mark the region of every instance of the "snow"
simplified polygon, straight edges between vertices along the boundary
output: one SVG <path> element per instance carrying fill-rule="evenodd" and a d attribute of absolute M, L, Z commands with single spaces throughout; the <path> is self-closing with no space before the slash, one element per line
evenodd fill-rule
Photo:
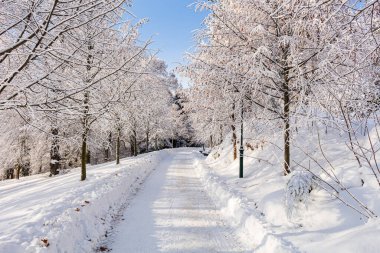
<path fill-rule="evenodd" d="M 236 231 L 241 240 L 247 243 L 252 243 L 256 252 L 306 252 L 310 253 L 325 252 L 345 253 L 354 252 L 378 252 L 377 241 L 380 237 L 379 218 L 369 220 L 344 204 L 336 198 L 319 187 L 314 188 L 310 194 L 307 205 L 298 205 L 291 218 L 287 217 L 286 198 L 286 187 L 292 175 L 284 177 L 282 172 L 281 149 L 276 149 L 275 145 L 281 146 L 281 138 L 274 136 L 265 142 L 264 148 L 258 148 L 253 151 L 246 149 L 245 166 L 245 178 L 239 180 L 239 160 L 233 161 L 232 156 L 232 146 L 228 136 L 220 146 L 214 148 L 205 162 L 200 156 L 197 166 L 197 170 L 205 185 L 206 189 L 231 225 Z M 335 168 L 334 172 L 343 183 L 344 187 L 340 191 L 338 196 L 350 204 L 355 206 L 346 189 L 377 214 L 380 214 L 380 204 L 379 187 L 370 169 L 365 167 L 359 168 L 352 154 L 347 148 L 345 140 L 338 132 L 330 130 L 328 134 L 321 135 L 321 141 L 327 155 Z M 318 145 L 314 135 L 307 131 L 299 133 L 294 143 L 309 145 L 303 150 L 308 150 L 319 161 L 323 160 L 322 155 L 314 145 Z M 292 147 L 294 159 L 308 166 L 308 160 L 305 154 L 298 148 Z"/>
<path fill-rule="evenodd" d="M 125 219 L 119 224 L 112 233 L 109 247 L 114 253 L 137 252 L 179 252 L 183 253 L 190 252 L 246 252 L 247 248 L 233 235 L 233 230 L 226 226 L 219 209 L 214 204 L 205 191 L 201 182 L 195 171 L 194 159 L 198 151 L 190 149 L 179 149 L 171 151 L 171 156 L 166 158 L 146 182 L 144 187 L 133 201 L 123 215 Z"/>
<path fill-rule="evenodd" d="M 66 174 L 50 178 L 47 174 L 0 182 L 0 189 L 3 197 L 0 201 L 0 252 L 8 253 L 35 252 L 91 252 L 103 246 L 115 252 L 209 252 L 307 253 L 328 252 L 344 253 L 357 252 L 378 253 L 377 239 L 380 235 L 380 220 L 376 218 L 368 220 L 319 187 L 313 188 L 309 196 L 307 205 L 297 205 L 291 218 L 287 216 L 286 199 L 286 188 L 293 175 L 283 176 L 281 162 L 267 143 L 263 148 L 245 152 L 245 178 L 238 179 L 238 161 L 232 161 L 231 145 L 226 140 L 222 145 L 214 149 L 207 158 L 192 148 L 165 150 L 122 160 L 121 164 L 117 166 L 112 163 L 88 167 L 88 180 L 80 182 L 80 168 L 71 170 Z M 334 132 L 323 137 L 322 142 L 331 149 L 328 153 L 334 164 L 342 164 L 336 168 L 336 175 L 342 179 L 346 188 L 361 201 L 378 214 L 380 210 L 380 198 L 376 181 L 367 167 L 358 168 L 354 159 L 347 151 L 344 141 L 340 141 Z M 350 203 L 347 190 L 341 189 L 339 197 Z M 295 156 L 302 160 L 302 154 L 295 152 Z M 333 140 L 334 146 L 326 145 Z"/>
<path fill-rule="evenodd" d="M 256 210 L 254 205 L 248 201 L 246 197 L 233 190 L 215 174 L 211 172 L 209 168 L 199 159 L 196 164 L 198 173 L 202 179 L 207 191 L 210 195 L 228 222 L 236 231 L 241 240 L 248 245 L 253 245 L 255 252 L 277 252 L 281 253 L 292 252 L 298 252 L 294 246 L 283 238 L 279 236 L 275 235 L 275 233 L 268 223 L 262 218 L 262 214 Z"/>
<path fill-rule="evenodd" d="M 56 164 L 60 162 L 58 161 L 53 159 L 49 162 L 52 164 Z"/>
<path fill-rule="evenodd" d="M 87 181 L 80 182 L 80 168 L 74 169 L 68 173 L 51 178 L 46 174 L 22 178 L 18 181 L 16 180 L 0 181 L 0 190 L 2 197 L 0 201 L 0 253 L 55 252 L 90 252 L 98 246 L 99 242 L 111 225 L 114 218 L 118 213 L 123 204 L 135 193 L 145 179 L 166 154 L 167 150 L 122 160 L 121 164 L 117 166 L 111 163 L 95 166 L 89 166 Z M 45 248 L 42 239 L 47 239 L 49 246 Z"/>

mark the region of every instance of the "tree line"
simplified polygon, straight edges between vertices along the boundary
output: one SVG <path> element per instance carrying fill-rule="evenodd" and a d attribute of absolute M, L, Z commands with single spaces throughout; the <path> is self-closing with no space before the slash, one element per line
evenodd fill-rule
<path fill-rule="evenodd" d="M 0 9 L 0 117 L 0 168 L 5 179 L 49 171 L 51 176 L 66 168 L 81 166 L 81 180 L 86 180 L 86 164 L 115 160 L 118 165 L 121 157 L 170 146 L 174 139 L 189 140 L 188 131 L 174 122 L 185 120 L 177 104 L 180 87 L 174 74 L 168 73 L 166 64 L 157 58 L 154 51 L 149 49 L 151 41 L 139 41 L 139 29 L 147 20 L 137 20 L 129 11 L 130 1 L 121 0 L 113 1 L 96 0 L 54 1 L 31 1 L 11 0 L 1 4 Z"/>
<path fill-rule="evenodd" d="M 313 167 L 318 168 L 327 178 L 335 183 L 329 191 L 338 192 L 342 185 L 340 179 L 335 176 L 333 166 L 323 167 L 305 148 L 319 141 L 311 138 L 303 140 L 301 148 L 296 140 L 300 132 L 309 131 L 309 135 L 315 135 L 315 128 L 340 130 L 346 141 L 348 150 L 352 153 L 360 167 L 365 166 L 370 167 L 380 187 L 380 171 L 377 163 L 380 144 L 379 126 L 380 64 L 380 4 L 379 0 L 361 1 L 336 0 L 319 1 L 283 0 L 279 1 L 263 0 L 210 1 L 197 1 L 197 10 L 207 10 L 209 14 L 195 37 L 196 41 L 196 50 L 187 55 L 188 64 L 179 69 L 182 75 L 188 77 L 193 85 L 189 93 L 190 101 L 187 105 L 195 131 L 196 138 L 213 146 L 220 144 L 227 135 L 233 145 L 232 158 L 237 159 L 238 132 L 241 120 L 248 124 L 247 128 L 254 136 L 250 139 L 246 139 L 245 148 L 254 149 L 275 136 L 282 139 L 281 146 L 272 145 L 273 149 L 281 149 L 282 172 L 286 176 L 298 167 L 316 173 L 301 162 L 293 159 L 292 153 L 299 152 L 308 155 Z M 374 216 L 362 203 L 357 203 L 361 212 L 368 216 Z M 365 144 L 361 141 L 363 135 L 367 140 Z"/>

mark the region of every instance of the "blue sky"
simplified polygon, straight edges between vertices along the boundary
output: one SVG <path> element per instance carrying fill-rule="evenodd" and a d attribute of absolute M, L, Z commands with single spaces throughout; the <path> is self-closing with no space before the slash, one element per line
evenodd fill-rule
<path fill-rule="evenodd" d="M 166 61 L 170 69 L 172 69 L 183 62 L 183 56 L 185 52 L 190 50 L 194 44 L 193 41 L 193 35 L 195 30 L 201 28 L 201 24 L 207 13 L 205 11 L 201 12 L 195 12 L 194 6 L 190 6 L 195 0 L 134 0 L 130 10 L 138 19 L 145 18 L 149 18 L 149 22 L 140 29 L 142 39 L 145 40 L 151 37 L 154 42 L 151 46 L 152 49 L 159 49 L 160 51 L 158 57 Z"/>

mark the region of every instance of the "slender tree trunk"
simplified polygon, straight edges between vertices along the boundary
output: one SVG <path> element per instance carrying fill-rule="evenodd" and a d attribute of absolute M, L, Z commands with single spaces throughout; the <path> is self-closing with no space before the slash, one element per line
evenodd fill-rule
<path fill-rule="evenodd" d="M 155 140 L 155 149 L 157 152 L 158 148 L 158 139 L 156 135 Z"/>
<path fill-rule="evenodd" d="M 108 140 L 107 147 L 105 150 L 105 162 L 107 162 L 111 160 L 110 156 L 111 152 L 110 151 L 110 147 L 112 144 L 112 132 L 110 131 L 108 136 Z"/>
<path fill-rule="evenodd" d="M 109 148 L 108 147 L 104 149 L 104 162 L 108 162 L 109 160 Z"/>
<path fill-rule="evenodd" d="M 16 170 L 16 179 L 19 179 L 20 177 L 20 173 L 21 167 L 19 163 L 18 162 L 15 168 Z"/>
<path fill-rule="evenodd" d="M 86 178 L 86 174 L 87 156 L 87 134 L 86 132 L 82 134 L 82 140 L 81 157 L 81 181 L 84 181 Z"/>
<path fill-rule="evenodd" d="M 136 130 L 133 130 L 133 136 L 134 150 L 134 156 L 137 156 L 138 151 L 137 148 L 138 148 L 137 141 L 137 134 Z"/>
<path fill-rule="evenodd" d="M 147 131 L 146 134 L 146 152 L 149 152 L 149 131 Z"/>
<path fill-rule="evenodd" d="M 135 152 L 134 149 L 135 145 L 134 144 L 134 139 L 132 134 L 130 137 L 130 144 L 131 152 L 131 156 L 134 156 Z"/>
<path fill-rule="evenodd" d="M 84 181 L 86 178 L 86 168 L 87 164 L 90 160 L 90 153 L 87 148 L 87 141 L 89 130 L 89 95 L 90 95 L 88 90 L 87 89 L 84 93 L 84 98 L 83 105 L 84 103 L 83 130 L 82 138 L 81 169 L 81 181 Z M 94 47 L 91 40 L 89 40 L 87 46 L 88 51 L 87 60 L 87 65 L 86 67 L 87 71 L 87 75 L 86 82 L 87 84 L 91 82 L 91 77 L 90 72 L 92 67 L 93 59 L 92 51 Z"/>
<path fill-rule="evenodd" d="M 234 125 L 233 128 L 233 159 L 236 160 L 237 158 L 237 140 L 236 129 Z"/>
<path fill-rule="evenodd" d="M 87 164 L 91 164 L 91 152 L 87 147 L 87 159 L 86 157 Z"/>
<path fill-rule="evenodd" d="M 59 139 L 58 137 L 59 131 L 58 127 L 53 127 L 51 131 L 52 135 L 52 140 L 50 154 L 50 161 L 51 159 L 50 166 L 50 176 L 53 176 L 58 174 L 59 173 L 60 163 L 61 158 L 59 152 Z"/>
<path fill-rule="evenodd" d="M 82 121 L 83 127 L 82 141 L 81 156 L 81 181 L 84 181 L 86 178 L 86 168 L 88 157 L 87 144 L 88 130 L 89 132 L 88 126 L 89 100 L 89 93 L 87 90 L 84 94 L 84 110 L 83 123 Z"/>
<path fill-rule="evenodd" d="M 223 127 L 224 126 L 220 125 L 220 129 L 218 130 L 220 130 L 220 134 L 219 139 L 220 137 L 219 143 L 220 145 L 223 141 Z"/>
<path fill-rule="evenodd" d="M 120 139 L 121 131 L 120 126 L 117 130 L 117 135 L 116 150 L 116 163 L 117 165 L 120 164 Z"/>
<path fill-rule="evenodd" d="M 288 175 L 291 171 L 290 170 L 290 96 L 289 85 L 288 74 L 287 72 L 283 75 L 285 76 L 284 81 L 283 90 L 284 111 L 283 110 L 284 120 L 284 175 Z"/>
<path fill-rule="evenodd" d="M 283 118 L 284 130 L 283 134 L 284 142 L 284 175 L 288 175 L 291 171 L 290 170 L 290 102 L 291 104 L 290 97 L 290 88 L 289 71 L 291 68 L 289 65 L 288 61 L 290 46 L 287 44 L 282 47 L 282 65 L 284 66 L 282 74 L 283 80 L 282 90 L 283 94 Z"/>
<path fill-rule="evenodd" d="M 231 126 L 232 134 L 233 152 L 233 160 L 236 160 L 237 158 L 237 138 L 235 122 L 236 121 L 235 112 L 235 101 L 232 105 L 232 111 L 231 118 L 232 122 Z"/>

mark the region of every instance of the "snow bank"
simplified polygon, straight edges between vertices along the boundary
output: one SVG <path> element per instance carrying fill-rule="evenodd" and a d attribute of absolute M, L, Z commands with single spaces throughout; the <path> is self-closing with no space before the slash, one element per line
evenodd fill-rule
<path fill-rule="evenodd" d="M 233 161 L 231 138 L 227 136 L 222 144 L 214 148 L 205 161 L 198 157 L 198 171 L 212 197 L 245 242 L 253 244 L 258 252 L 274 253 L 283 251 L 288 252 L 306 252 L 310 253 L 329 252 L 342 253 L 365 252 L 373 253 L 378 252 L 376 239 L 380 237 L 379 218 L 368 221 L 365 217 L 349 207 L 335 196 L 318 187 L 312 190 L 308 198 L 307 205 L 298 205 L 288 220 L 286 201 L 286 186 L 291 176 L 283 176 L 282 151 L 282 136 L 278 135 L 268 136 L 262 136 L 246 131 L 244 167 L 244 179 L 238 179 L 239 163 L 238 159 Z M 308 168 L 314 173 L 336 187 L 339 197 L 348 204 L 357 208 L 359 206 L 350 195 L 351 194 L 360 202 L 366 204 L 375 214 L 380 215 L 380 201 L 379 186 L 370 168 L 364 164 L 360 169 L 355 158 L 347 145 L 347 136 L 336 130 L 329 128 L 325 131 L 321 131 L 315 126 L 309 129 L 300 129 L 294 135 L 292 143 L 292 170 L 299 170 L 303 167 Z M 338 185 L 324 174 L 319 166 L 336 175 L 342 184 Z M 359 137 L 359 142 L 365 143 L 367 136 Z M 374 141 L 376 148 L 380 143 Z"/>
<path fill-rule="evenodd" d="M 91 252 L 97 247 L 111 225 L 113 218 L 119 213 L 122 206 L 136 191 L 145 179 L 155 167 L 165 156 L 168 151 L 159 151 L 133 158 L 122 160 L 121 164 L 117 166 L 112 163 L 88 167 L 88 179 L 83 182 L 79 181 L 80 177 L 80 169 L 74 169 L 67 174 L 51 178 L 46 175 L 40 175 L 24 178 L 19 181 L 13 180 L 0 182 L 0 190 L 2 197 L 0 201 L 0 252 L 5 253 L 45 252 L 70 253 Z"/>
<path fill-rule="evenodd" d="M 258 211 L 255 207 L 251 205 L 245 197 L 236 191 L 231 190 L 225 182 L 219 177 L 213 173 L 201 159 L 196 159 L 196 164 L 197 172 L 204 184 L 207 192 L 208 192 L 215 203 L 230 224 L 237 232 L 242 241 L 254 248 L 256 253 L 267 252 L 286 253 L 298 251 L 291 243 L 275 233 L 270 224 L 267 223 L 262 217 L 263 214 Z"/>

